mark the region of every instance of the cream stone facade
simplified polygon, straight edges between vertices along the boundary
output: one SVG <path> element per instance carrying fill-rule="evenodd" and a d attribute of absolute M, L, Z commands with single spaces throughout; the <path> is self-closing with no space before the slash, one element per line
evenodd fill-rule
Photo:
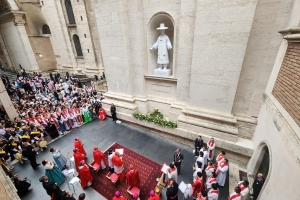
<path fill-rule="evenodd" d="M 267 147 L 271 153 L 269 173 L 260 199 L 283 199 L 287 192 L 282 190 L 281 184 L 287 180 L 289 170 L 281 164 L 285 163 L 295 172 L 295 177 L 300 178 L 299 169 L 299 147 L 299 127 L 271 93 L 288 45 L 287 39 L 299 40 L 298 32 L 300 17 L 300 4 L 298 0 L 227 0 L 214 1 L 200 0 L 194 1 L 186 0 L 59 0 L 0 0 L 2 7 L 0 11 L 0 63 L 3 68 L 18 70 L 22 67 L 29 71 L 66 70 L 74 73 L 80 67 L 87 76 L 100 75 L 105 69 L 108 91 L 102 104 L 108 111 L 111 103 L 117 105 L 117 117 L 121 120 L 146 128 L 154 133 L 191 146 L 194 139 L 200 134 L 206 143 L 212 136 L 216 140 L 217 152 L 224 149 L 230 162 L 230 191 L 239 179 L 239 171 L 246 172 L 250 180 L 257 172 L 262 149 Z M 169 67 L 173 74 L 169 77 L 154 76 L 153 72 L 157 65 L 157 54 L 149 49 L 155 42 L 160 33 L 156 29 L 163 22 L 168 28 L 166 32 L 170 39 L 173 48 L 169 51 Z M 174 129 L 164 128 L 150 123 L 137 120 L 131 115 L 135 112 L 148 113 L 157 108 L 168 118 L 177 122 L 178 127 Z M 43 33 L 44 24 L 49 26 L 51 33 Z M 288 199 L 297 199 L 299 193 L 295 194 Z M 74 37 L 78 37 L 81 44 L 74 42 Z M 297 185 L 296 180 L 291 189 Z M 278 177 L 279 171 L 283 176 Z"/>

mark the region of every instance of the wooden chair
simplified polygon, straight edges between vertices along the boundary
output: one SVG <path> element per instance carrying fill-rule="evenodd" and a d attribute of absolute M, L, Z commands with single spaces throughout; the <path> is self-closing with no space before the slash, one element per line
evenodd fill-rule
<path fill-rule="evenodd" d="M 130 185 L 127 189 L 127 191 L 132 197 L 133 195 L 133 194 L 137 193 L 139 197 L 140 193 L 140 189 L 136 187 L 131 187 Z"/>
<path fill-rule="evenodd" d="M 96 163 L 95 162 L 95 161 L 92 162 L 87 165 L 90 167 L 95 171 L 96 171 L 97 174 L 98 172 L 101 168 L 101 165 L 100 165 Z"/>
<path fill-rule="evenodd" d="M 119 175 L 115 173 L 110 172 L 106 175 L 106 179 L 107 177 L 110 181 L 111 179 L 111 181 L 115 186 L 116 183 L 119 179 Z"/>

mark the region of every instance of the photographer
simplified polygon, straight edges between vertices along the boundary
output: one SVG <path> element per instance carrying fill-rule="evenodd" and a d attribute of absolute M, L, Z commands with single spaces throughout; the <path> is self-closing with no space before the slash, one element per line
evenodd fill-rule
<path fill-rule="evenodd" d="M 28 180 L 27 180 L 26 176 L 23 180 L 19 180 L 21 179 L 17 177 L 15 178 L 14 179 L 14 184 L 17 190 L 18 195 L 21 196 L 25 195 L 28 191 L 29 187 L 31 186 L 31 182 Z"/>

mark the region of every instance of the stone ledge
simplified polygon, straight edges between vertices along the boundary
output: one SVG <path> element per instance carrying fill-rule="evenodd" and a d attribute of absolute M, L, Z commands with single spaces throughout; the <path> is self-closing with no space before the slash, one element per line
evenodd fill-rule
<path fill-rule="evenodd" d="M 173 82 L 177 82 L 177 78 L 171 77 L 164 77 L 152 75 L 144 75 L 145 79 L 148 79 L 159 80 Z"/>

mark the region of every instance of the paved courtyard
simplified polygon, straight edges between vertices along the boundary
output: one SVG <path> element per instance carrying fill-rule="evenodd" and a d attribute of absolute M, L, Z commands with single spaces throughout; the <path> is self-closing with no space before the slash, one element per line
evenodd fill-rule
<path fill-rule="evenodd" d="M 68 153 L 72 153 L 74 137 L 78 136 L 84 143 L 87 154 L 87 161 L 93 161 L 92 151 L 95 144 L 103 151 L 109 147 L 114 141 L 158 163 L 170 163 L 173 158 L 173 154 L 177 147 L 179 147 L 184 155 L 184 160 L 182 164 L 181 174 L 178 179 L 179 183 L 183 181 L 186 183 L 192 183 L 192 166 L 195 159 L 191 148 L 167 139 L 125 123 L 117 124 L 112 122 L 111 117 L 102 122 L 96 119 L 92 122 L 84 125 L 50 144 L 45 152 L 40 152 L 37 156 L 37 162 L 40 163 L 44 159 L 53 160 L 52 156 L 49 150 L 52 146 L 61 150 L 63 154 L 67 157 Z M 37 180 L 46 172 L 41 164 L 38 170 L 33 170 L 30 165 L 29 161 L 25 161 L 23 165 L 16 163 L 13 172 L 18 174 L 20 178 L 27 177 L 32 181 L 31 191 L 26 196 L 22 197 L 22 200 L 46 200 L 50 199 L 43 188 L 41 183 Z M 84 190 L 89 200 L 97 200 L 106 199 L 90 187 Z M 220 195 L 219 200 L 227 200 L 228 192 L 228 179 L 224 188 L 220 188 Z M 78 185 L 76 188 L 75 199 L 83 191 Z M 62 189 L 68 189 L 67 183 L 63 183 L 61 186 Z M 165 200 L 165 188 L 161 199 Z M 182 193 L 178 191 L 179 199 L 182 199 Z"/>

